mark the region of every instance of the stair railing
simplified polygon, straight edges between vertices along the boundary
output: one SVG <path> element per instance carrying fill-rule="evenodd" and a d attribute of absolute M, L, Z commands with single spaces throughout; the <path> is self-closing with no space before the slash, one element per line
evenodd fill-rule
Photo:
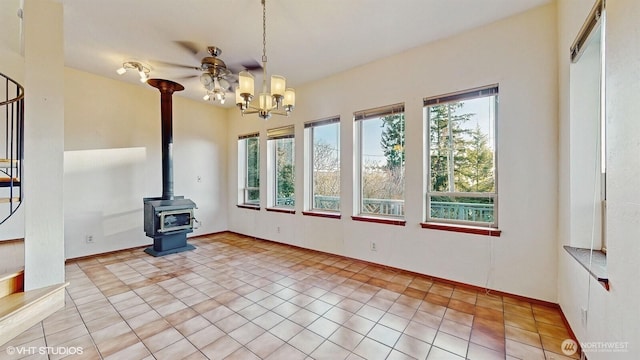
<path fill-rule="evenodd" d="M 4 86 L 0 91 L 5 91 L 0 98 L 0 114 L 4 114 L 4 140 L 3 149 L 0 153 L 0 188 L 4 188 L 3 193 L 0 193 L 0 203 L 8 203 L 8 214 L 0 212 L 0 225 L 15 213 L 23 201 L 23 165 L 24 143 L 24 88 L 14 80 L 0 72 L 0 82 L 4 82 Z"/>

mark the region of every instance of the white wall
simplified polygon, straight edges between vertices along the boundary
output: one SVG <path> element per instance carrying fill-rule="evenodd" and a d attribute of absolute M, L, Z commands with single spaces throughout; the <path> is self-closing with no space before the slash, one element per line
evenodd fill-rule
<path fill-rule="evenodd" d="M 48 0 L 27 0 L 24 7 L 25 69 L 25 98 L 25 112 L 24 139 L 25 143 L 22 186 L 24 190 L 25 246 L 25 271 L 24 288 L 29 290 L 65 282 L 64 267 L 64 224 L 62 200 L 63 196 L 63 161 L 65 116 L 63 83 L 64 78 L 63 27 L 63 13 L 62 4 Z"/>
<path fill-rule="evenodd" d="M 571 189 L 571 177 L 567 170 L 570 160 L 571 119 L 569 104 L 569 63 L 568 50 L 593 4 L 591 0 L 562 0 L 558 2 L 560 91 L 560 163 L 559 244 L 558 300 L 579 342 L 617 342 L 628 343 L 627 351 L 614 353 L 602 352 L 587 352 L 588 359 L 637 359 L 640 355 L 640 330 L 638 326 L 640 286 L 637 280 L 640 274 L 640 195 L 638 189 L 640 174 L 640 124 L 637 119 L 640 114 L 640 105 L 637 100 L 640 89 L 640 69 L 638 65 L 640 36 L 637 20 L 640 16 L 640 2 L 633 0 L 607 1 L 606 61 L 607 185 L 607 217 L 606 232 L 608 249 L 607 258 L 607 269 L 611 287 L 609 293 L 588 275 L 582 267 L 561 248 L 561 244 L 568 244 L 571 236 L 568 225 L 571 203 L 568 195 Z M 587 324 L 581 323 L 580 308 L 588 309 Z"/>
<path fill-rule="evenodd" d="M 132 85 L 68 68 L 65 74 L 65 190 L 64 197 L 65 219 L 65 256 L 69 258 L 145 245 L 153 241 L 143 233 L 143 198 L 162 196 L 161 163 L 160 92 L 146 84 Z M 197 203 L 196 217 L 203 225 L 190 236 L 227 230 L 226 211 L 227 151 L 225 110 L 180 97 L 176 93 L 173 97 L 174 193 L 189 198 Z M 94 244 L 87 244 L 86 235 L 93 236 Z"/>
<path fill-rule="evenodd" d="M 229 110 L 229 199 L 235 199 L 237 192 L 237 135 L 261 131 L 261 184 L 262 204 L 266 199 L 266 128 L 295 123 L 297 142 L 302 145 L 303 122 L 337 115 L 341 115 L 341 164 L 342 216 L 341 220 L 302 216 L 302 201 L 297 202 L 295 215 L 240 209 L 230 200 L 228 208 L 230 230 L 254 236 L 361 259 L 471 284 L 548 301 L 556 301 L 557 254 L 556 250 L 557 156 L 557 58 L 555 5 L 548 5 L 466 33 L 407 51 L 298 88 L 298 105 L 290 118 L 273 117 L 265 123 L 252 114 L 241 118 L 235 109 Z M 418 225 L 423 219 L 423 138 L 422 98 L 496 83 L 501 87 L 498 124 L 499 224 L 502 234 L 500 238 L 423 229 Z M 353 209 L 353 112 L 404 101 L 406 110 L 406 227 L 352 221 Z M 296 198 L 301 200 L 303 193 L 303 146 L 296 146 Z M 375 240 L 379 251 L 371 252 L 368 243 Z"/>
<path fill-rule="evenodd" d="M 160 101 L 160 93 L 151 86 L 126 84 L 67 68 L 64 72 L 64 81 L 58 81 L 58 89 L 64 83 L 64 127 L 64 139 L 61 135 L 56 141 L 64 142 L 64 197 L 61 191 L 55 193 L 64 201 L 64 254 L 69 258 L 149 244 L 152 240 L 143 233 L 142 197 L 161 196 Z M 196 216 L 203 224 L 191 236 L 226 230 L 227 130 L 225 110 L 174 95 L 174 183 L 176 195 L 183 195 L 195 201 L 198 206 Z M 16 14 L 20 0 L 0 1 L 0 26 L 0 70 L 24 85 L 25 69 L 24 59 L 19 53 L 19 22 Z M 20 211 L 0 227 L 0 239 L 24 238 L 24 217 L 22 211 L 27 205 L 25 201 Z M 86 234 L 94 237 L 94 244 L 86 244 Z M 47 159 L 37 161 L 36 166 L 49 165 Z M 49 191 L 45 185 L 37 188 Z M 56 211 L 61 217 L 63 211 Z"/>

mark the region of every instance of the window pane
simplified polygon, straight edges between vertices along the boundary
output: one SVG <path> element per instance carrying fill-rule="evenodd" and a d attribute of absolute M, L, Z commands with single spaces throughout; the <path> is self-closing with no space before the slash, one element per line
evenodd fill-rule
<path fill-rule="evenodd" d="M 259 204 L 260 197 L 259 186 L 259 175 L 260 171 L 259 166 L 259 138 L 254 137 L 246 139 L 246 164 L 245 203 L 252 204 Z"/>
<path fill-rule="evenodd" d="M 495 192 L 494 171 L 494 136 L 495 96 L 486 97 L 432 106 L 428 108 L 430 139 L 430 191 L 465 192 Z"/>
<path fill-rule="evenodd" d="M 447 220 L 454 222 L 488 223 L 496 226 L 495 211 L 496 188 L 495 177 L 495 124 L 497 95 L 479 96 L 475 93 L 465 98 L 466 93 L 459 96 L 457 101 L 427 106 L 425 113 L 429 134 L 429 167 L 428 200 L 430 207 L 427 211 L 428 219 Z"/>
<path fill-rule="evenodd" d="M 313 179 L 312 200 L 312 208 L 320 210 L 331 210 L 338 211 L 340 208 L 340 164 L 339 123 L 311 127 L 313 144 L 312 172 Z"/>
<path fill-rule="evenodd" d="M 276 199 L 275 206 L 285 207 L 289 207 L 293 208 L 295 204 L 295 199 L 294 195 L 295 185 L 294 152 L 294 138 L 282 138 L 284 139 L 271 140 L 275 142 L 276 178 Z"/>
<path fill-rule="evenodd" d="M 429 216 L 433 219 L 438 219 L 462 221 L 492 223 L 494 222 L 494 197 L 484 197 L 480 198 L 476 197 L 435 196 L 430 196 L 430 203 L 431 207 Z"/>
<path fill-rule="evenodd" d="M 377 118 L 358 121 L 360 127 L 361 145 L 361 186 L 362 196 L 360 210 L 361 214 L 404 216 L 404 143 L 405 139 L 404 130 L 404 114 L 400 113 Z"/>

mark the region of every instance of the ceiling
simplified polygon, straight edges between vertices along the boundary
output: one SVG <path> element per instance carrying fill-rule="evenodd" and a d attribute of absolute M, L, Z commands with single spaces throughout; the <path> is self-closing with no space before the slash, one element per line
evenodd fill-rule
<path fill-rule="evenodd" d="M 200 73 L 196 70 L 167 66 L 167 62 L 199 67 L 201 58 L 206 55 L 206 46 L 214 45 L 222 49 L 221 58 L 232 68 L 248 62 L 260 62 L 262 54 L 262 9 L 260 0 L 59 0 L 64 6 L 65 58 L 66 66 L 142 86 L 134 72 L 119 76 L 115 71 L 126 60 L 136 59 L 152 66 L 151 77 L 175 80 L 185 85 L 186 91 L 176 94 L 202 101 L 204 90 L 197 77 L 185 78 Z M 287 78 L 287 86 L 294 87 L 385 57 L 507 17 L 547 3 L 552 0 L 267 0 L 267 40 L 268 74 L 281 74 Z M 186 41 L 197 44 L 201 51 L 194 55 L 178 43 Z"/>

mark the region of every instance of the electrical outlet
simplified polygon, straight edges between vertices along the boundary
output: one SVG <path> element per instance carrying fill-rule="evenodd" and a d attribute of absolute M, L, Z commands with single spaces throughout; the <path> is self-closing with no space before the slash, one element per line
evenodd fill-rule
<path fill-rule="evenodd" d="M 86 235 L 85 239 L 87 244 L 92 244 L 94 243 L 94 239 L 93 235 Z"/>
<path fill-rule="evenodd" d="M 281 231 L 280 227 L 278 226 L 276 229 L 277 233 L 280 233 Z"/>
<path fill-rule="evenodd" d="M 586 308 L 581 308 L 581 320 L 583 327 L 586 327 L 587 325 L 588 316 L 588 312 Z"/>
<path fill-rule="evenodd" d="M 370 243 L 370 250 L 373 251 L 377 251 L 377 246 L 376 242 L 372 241 Z"/>

